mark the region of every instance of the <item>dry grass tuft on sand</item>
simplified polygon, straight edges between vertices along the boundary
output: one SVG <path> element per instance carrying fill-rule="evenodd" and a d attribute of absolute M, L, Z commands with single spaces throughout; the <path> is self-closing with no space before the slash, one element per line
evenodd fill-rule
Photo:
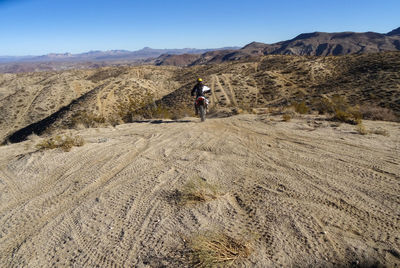
<path fill-rule="evenodd" d="M 198 235 L 191 239 L 189 245 L 192 251 L 191 259 L 193 267 L 223 267 L 232 266 L 240 259 L 246 258 L 250 256 L 252 250 L 248 243 L 225 234 L 221 233 L 207 232 L 207 233 Z"/>
<path fill-rule="evenodd" d="M 360 121 L 356 126 L 355 128 L 358 133 L 362 135 L 364 135 L 368 134 L 368 132 L 366 128 L 362 122 Z"/>
<path fill-rule="evenodd" d="M 67 135 L 56 135 L 56 136 L 45 139 L 38 143 L 36 146 L 39 150 L 44 150 L 51 149 L 60 148 L 65 151 L 69 151 L 74 147 L 78 147 L 83 146 L 85 142 L 83 138 L 79 136 L 73 136 L 69 135 L 65 134 Z"/>
<path fill-rule="evenodd" d="M 286 113 L 282 115 L 282 120 L 286 122 L 290 121 L 292 118 L 292 116 L 290 114 Z"/>
<path fill-rule="evenodd" d="M 186 205 L 198 203 L 205 202 L 216 199 L 219 193 L 216 186 L 209 183 L 202 178 L 198 177 L 193 177 L 184 185 L 180 191 L 178 190 L 175 195 L 177 203 L 181 205 Z"/>

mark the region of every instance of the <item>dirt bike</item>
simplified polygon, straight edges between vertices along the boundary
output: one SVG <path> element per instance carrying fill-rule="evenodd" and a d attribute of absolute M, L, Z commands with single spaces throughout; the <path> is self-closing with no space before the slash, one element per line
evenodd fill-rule
<path fill-rule="evenodd" d="M 206 120 L 205 119 L 208 103 L 207 99 L 203 96 L 198 96 L 200 97 L 197 97 L 195 102 L 196 108 L 200 116 L 202 122 Z"/>

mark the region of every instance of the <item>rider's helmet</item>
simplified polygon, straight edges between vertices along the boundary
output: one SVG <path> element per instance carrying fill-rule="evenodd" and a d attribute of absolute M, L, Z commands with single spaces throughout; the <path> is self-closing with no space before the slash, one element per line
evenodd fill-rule
<path fill-rule="evenodd" d="M 198 78 L 197 80 L 198 82 L 202 82 L 204 80 L 202 78 Z"/>

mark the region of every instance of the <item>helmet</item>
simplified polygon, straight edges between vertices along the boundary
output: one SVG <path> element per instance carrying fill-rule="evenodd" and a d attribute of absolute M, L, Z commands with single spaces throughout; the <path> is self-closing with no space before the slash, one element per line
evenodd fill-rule
<path fill-rule="evenodd" d="M 202 78 L 198 78 L 197 80 L 198 82 L 202 82 L 204 80 Z"/>

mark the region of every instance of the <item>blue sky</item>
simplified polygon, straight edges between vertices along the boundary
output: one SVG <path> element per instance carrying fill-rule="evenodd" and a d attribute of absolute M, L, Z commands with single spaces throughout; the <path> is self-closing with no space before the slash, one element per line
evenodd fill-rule
<path fill-rule="evenodd" d="M 76 53 L 94 50 L 105 50 L 118 49 L 135 50 L 148 46 L 154 48 L 214 48 L 228 46 L 242 46 L 253 41 L 269 43 L 290 39 L 301 33 L 317 31 L 333 32 L 344 31 L 364 31 L 387 32 L 400 26 L 400 0 L 338 0 L 334 1 L 312 0 L 285 1 L 253 0 L 204 0 L 200 1 L 182 0 L 130 0 L 117 0 L 111 1 L 97 0 L 0 0 L 0 55 L 36 55 L 67 52 Z"/>

